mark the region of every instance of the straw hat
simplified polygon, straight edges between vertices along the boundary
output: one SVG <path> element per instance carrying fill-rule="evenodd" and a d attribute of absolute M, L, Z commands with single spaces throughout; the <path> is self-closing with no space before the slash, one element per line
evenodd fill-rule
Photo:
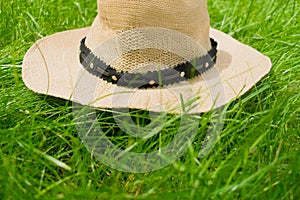
<path fill-rule="evenodd" d="M 193 113 L 205 112 L 223 105 L 245 93 L 265 75 L 269 72 L 271 65 L 270 59 L 252 48 L 239 42 L 228 35 L 210 27 L 209 17 L 206 0 L 184 0 L 176 1 L 166 0 L 162 1 L 152 0 L 98 0 L 98 13 L 91 27 L 84 28 L 57 33 L 38 40 L 29 50 L 26 54 L 23 61 L 22 76 L 27 87 L 36 92 L 69 100 L 85 105 L 103 108 L 134 108 L 152 111 L 164 111 L 172 113 L 180 113 L 184 110 Z"/>

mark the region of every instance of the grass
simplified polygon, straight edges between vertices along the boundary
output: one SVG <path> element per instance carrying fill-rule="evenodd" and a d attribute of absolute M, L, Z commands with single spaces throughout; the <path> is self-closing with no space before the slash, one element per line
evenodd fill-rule
<path fill-rule="evenodd" d="M 36 94 L 26 88 L 21 78 L 21 65 L 23 56 L 30 46 L 39 38 L 60 31 L 87 26 L 91 24 L 96 14 L 96 2 L 91 0 L 55 0 L 14 0 L 6 2 L 1 1 L 0 22 L 0 138 L 0 199 L 174 199 L 300 199 L 300 184 L 300 141 L 300 98 L 299 87 L 300 83 L 299 0 L 257 0 L 245 1 L 217 0 L 208 2 L 212 26 L 229 34 L 240 41 L 252 46 L 271 58 L 273 65 L 271 72 L 242 98 L 228 104 L 224 126 L 216 145 L 209 155 L 199 159 L 197 154 L 212 113 L 203 114 L 199 120 L 197 135 L 186 153 L 169 166 L 154 172 L 136 174 L 117 171 L 96 160 L 82 144 L 75 127 L 72 109 L 72 103 L 55 98 Z M 110 111 L 98 111 L 102 127 L 115 143 L 121 147 L 129 147 L 135 140 L 121 131 L 114 122 Z M 166 145 L 176 133 L 176 126 L 180 123 L 174 116 L 167 116 L 168 121 L 173 120 L 170 125 L 161 132 L 160 136 L 141 143 L 134 151 L 158 149 L 162 145 Z M 135 121 L 142 126 L 147 122 L 147 113 L 134 111 Z"/>

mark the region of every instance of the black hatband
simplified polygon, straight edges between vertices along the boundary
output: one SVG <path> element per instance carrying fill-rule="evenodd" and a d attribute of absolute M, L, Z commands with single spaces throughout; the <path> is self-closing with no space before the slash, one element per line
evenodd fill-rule
<path fill-rule="evenodd" d="M 210 38 L 212 49 L 208 51 L 206 55 L 196 58 L 189 62 L 183 63 L 171 68 L 155 71 L 149 71 L 145 73 L 118 72 L 117 70 L 108 65 L 97 57 L 93 53 L 86 45 L 85 42 L 86 38 L 83 38 L 81 42 L 80 49 L 80 62 L 87 71 L 92 74 L 106 81 L 116 85 L 125 87 L 134 88 L 150 88 L 172 84 L 191 79 L 206 72 L 214 66 L 216 62 L 217 46 L 217 42 Z"/>

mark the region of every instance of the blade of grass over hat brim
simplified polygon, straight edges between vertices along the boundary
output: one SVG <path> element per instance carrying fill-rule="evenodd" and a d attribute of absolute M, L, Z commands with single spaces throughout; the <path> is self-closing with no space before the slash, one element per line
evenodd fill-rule
<path fill-rule="evenodd" d="M 23 61 L 23 79 L 26 85 L 35 92 L 50 95 L 77 102 L 86 105 L 104 108 L 117 108 L 124 107 L 178 113 L 182 112 L 182 99 L 187 102 L 191 99 L 196 99 L 189 112 L 194 113 L 205 112 L 213 108 L 221 106 L 243 94 L 258 82 L 262 77 L 268 73 L 271 67 L 270 59 L 252 48 L 241 43 L 224 33 L 209 27 L 209 20 L 206 7 L 206 1 L 191 1 L 184 9 L 202 13 L 191 20 L 191 16 L 183 15 L 178 19 L 178 14 L 166 8 L 165 1 L 156 3 L 156 14 L 160 13 L 166 17 L 165 21 L 158 23 L 158 27 L 177 31 L 190 37 L 206 51 L 211 48 L 208 42 L 211 36 L 218 44 L 217 60 L 215 66 L 209 71 L 192 79 L 160 88 L 141 89 L 121 87 L 105 81 L 100 78 L 88 73 L 79 62 L 80 42 L 85 36 L 87 39 L 86 44 L 90 49 L 95 50 L 104 42 L 114 37 L 120 32 L 130 30 L 131 26 L 147 27 L 151 26 L 151 17 L 156 15 L 145 12 L 133 14 L 134 10 L 129 11 L 117 7 L 120 13 L 113 15 L 112 10 L 106 10 L 119 1 L 102 1 L 98 2 L 99 13 L 91 27 L 57 33 L 43 38 L 35 43 L 26 54 Z M 118 63 L 129 63 L 131 56 L 137 55 L 129 55 Z M 136 3 L 130 8 L 144 8 L 139 2 L 131 1 Z M 171 2 L 174 10 L 179 10 L 177 3 Z M 134 63 L 126 70 L 135 70 L 136 63 Z M 190 32 L 186 32 L 188 27 L 199 27 Z M 111 65 L 121 71 L 123 65 Z M 137 14 L 141 15 L 138 21 L 134 21 Z M 154 17 L 152 23 L 158 20 Z M 107 22 L 104 18 L 112 21 Z M 171 56 L 167 55 L 166 60 Z M 179 26 L 181 22 L 184 26 Z"/>

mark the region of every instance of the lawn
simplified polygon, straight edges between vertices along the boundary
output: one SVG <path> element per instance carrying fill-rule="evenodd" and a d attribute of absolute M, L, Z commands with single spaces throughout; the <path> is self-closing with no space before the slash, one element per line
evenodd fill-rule
<path fill-rule="evenodd" d="M 52 97 L 34 93 L 25 86 L 21 77 L 21 67 L 23 56 L 30 46 L 39 38 L 60 31 L 89 26 L 97 13 L 95 0 L 16 0 L 6 1 L 2 0 L 0 14 L 0 169 L 0 199 L 155 199 L 300 199 L 300 95 L 299 91 L 300 79 L 300 29 L 299 20 L 300 2 L 295 0 L 253 0 L 249 1 L 231 0 L 208 0 L 211 22 L 211 26 L 229 34 L 240 41 L 250 45 L 271 58 L 273 65 L 271 72 L 262 79 L 259 83 L 243 96 L 227 105 L 223 126 L 216 144 L 210 153 L 199 159 L 198 154 L 213 113 L 211 112 L 199 115 L 197 133 L 191 145 L 186 152 L 170 165 L 156 171 L 143 173 L 132 173 L 119 171 L 111 168 L 94 158 L 82 143 L 76 129 L 71 102 Z M 121 131 L 114 120 L 110 110 L 97 110 L 99 121 L 116 145 L 124 147 L 131 145 L 134 139 Z M 134 151 L 156 150 L 161 142 L 166 145 L 175 136 L 180 119 L 173 115 L 168 115 L 167 119 L 170 124 L 161 131 L 159 135 L 140 143 Z M 147 122 L 148 114 L 142 111 L 132 111 L 132 116 L 141 127 Z"/>

